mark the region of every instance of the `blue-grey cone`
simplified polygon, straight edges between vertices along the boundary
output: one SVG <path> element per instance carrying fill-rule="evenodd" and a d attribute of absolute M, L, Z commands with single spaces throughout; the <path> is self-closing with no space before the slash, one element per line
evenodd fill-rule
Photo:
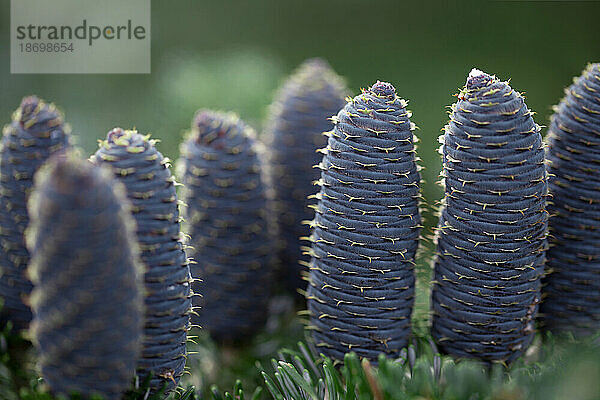
<path fill-rule="evenodd" d="M 420 231 L 419 194 L 420 175 L 417 168 L 413 132 L 414 126 L 410 121 L 410 112 L 406 110 L 406 101 L 398 97 L 394 87 L 390 83 L 378 82 L 369 89 L 350 100 L 334 118 L 335 128 L 327 133 L 329 140 L 319 167 L 321 171 L 315 217 L 311 224 L 312 229 L 307 297 L 311 332 L 316 345 L 326 356 L 343 362 L 345 352 L 354 351 L 360 356 L 376 361 L 380 352 L 395 358 L 407 344 L 410 333 L 410 318 L 414 301 L 415 267 L 414 261 Z"/>
<path fill-rule="evenodd" d="M 433 315 L 432 334 L 441 351 L 458 358 L 474 358 L 489 363 L 510 363 L 524 353 L 534 336 L 534 324 L 540 298 L 540 280 L 543 273 L 548 218 L 546 210 L 547 182 L 540 128 L 535 122 L 521 95 L 496 77 L 474 69 L 452 108 L 450 119 L 441 138 L 443 161 L 442 179 L 445 185 L 445 193 L 436 240 L 437 245 L 432 296 Z"/>

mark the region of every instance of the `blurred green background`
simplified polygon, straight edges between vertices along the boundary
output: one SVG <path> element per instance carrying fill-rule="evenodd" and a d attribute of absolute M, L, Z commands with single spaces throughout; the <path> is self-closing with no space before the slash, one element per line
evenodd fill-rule
<path fill-rule="evenodd" d="M 134 127 L 163 140 L 158 149 L 175 159 L 182 134 L 188 128 L 194 111 L 202 106 L 236 111 L 259 131 L 274 90 L 288 73 L 305 58 L 316 56 L 325 57 L 346 80 L 353 93 L 379 79 L 393 82 L 400 96 L 409 99 L 421 140 L 419 154 L 426 169 L 424 194 L 428 202 L 439 198 L 441 191 L 435 184 L 440 166 L 436 139 L 447 118 L 445 106 L 449 105 L 472 67 L 477 67 L 505 79 L 510 78 L 514 89 L 525 91 L 529 107 L 537 112 L 536 122 L 547 126 L 552 105 L 559 101 L 563 90 L 587 63 L 600 60 L 600 2 L 555 1 L 421 2 L 377 1 L 204 1 L 190 0 L 152 1 L 152 74 L 145 75 L 11 75 L 9 67 L 9 0 L 0 0 L 0 123 L 6 123 L 24 95 L 36 94 L 61 106 L 78 137 L 79 144 L 89 153 L 95 150 L 97 141 L 113 126 Z"/>

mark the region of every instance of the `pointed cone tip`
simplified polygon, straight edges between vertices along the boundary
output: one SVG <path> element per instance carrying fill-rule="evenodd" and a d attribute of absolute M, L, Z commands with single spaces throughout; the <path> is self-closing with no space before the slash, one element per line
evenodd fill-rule
<path fill-rule="evenodd" d="M 122 128 L 118 127 L 116 127 L 112 129 L 107 133 L 107 141 L 110 143 L 114 143 L 116 139 L 120 138 L 121 137 L 125 134 L 125 132 Z"/>
<path fill-rule="evenodd" d="M 231 134 L 232 132 L 231 127 L 239 120 L 236 114 L 206 109 L 201 109 L 196 112 L 193 120 L 192 129 L 196 143 L 203 145 L 208 145 L 216 139 L 223 138 Z"/>
<path fill-rule="evenodd" d="M 129 146 L 141 146 L 145 145 L 148 141 L 148 137 L 141 134 L 135 129 L 123 129 L 119 127 L 114 127 L 116 128 L 111 129 L 107 134 L 106 142 L 112 145 L 128 147 Z"/>
<path fill-rule="evenodd" d="M 307 66 L 318 67 L 328 67 L 329 63 L 323 58 L 319 57 L 313 57 L 305 60 L 302 64 Z"/>
<path fill-rule="evenodd" d="M 30 95 L 32 96 L 27 96 L 22 99 L 19 109 L 20 110 L 19 117 L 19 121 L 23 122 L 27 121 L 38 107 L 45 103 L 35 95 Z"/>
<path fill-rule="evenodd" d="M 193 120 L 193 127 L 200 127 L 213 125 L 217 121 L 221 120 L 223 116 L 222 114 L 216 111 L 208 109 L 199 109 L 195 114 Z"/>
<path fill-rule="evenodd" d="M 392 84 L 387 82 L 377 81 L 369 90 L 379 96 L 387 96 L 385 97 L 395 96 L 396 92 L 395 88 Z"/>
<path fill-rule="evenodd" d="M 492 82 L 493 77 L 485 72 L 476 68 L 472 68 L 468 76 L 466 83 L 466 89 L 479 89 L 486 86 Z"/>

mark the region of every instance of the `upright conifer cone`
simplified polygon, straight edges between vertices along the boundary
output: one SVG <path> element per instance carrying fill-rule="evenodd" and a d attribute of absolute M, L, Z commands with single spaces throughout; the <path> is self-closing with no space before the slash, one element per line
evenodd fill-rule
<path fill-rule="evenodd" d="M 261 177 L 261 168 L 255 150 L 254 132 L 235 115 L 205 110 L 201 110 L 196 114 L 190 135 L 182 145 L 179 166 L 182 172 L 184 188 L 184 201 L 187 205 L 185 220 L 193 249 L 191 256 L 197 263 L 192 267 L 193 277 L 198 279 L 194 287 L 202 296 L 195 305 L 199 306 L 197 322 L 218 341 L 233 342 L 243 340 L 253 334 L 263 326 L 267 316 L 270 291 L 272 245 L 267 227 L 265 186 Z"/>
<path fill-rule="evenodd" d="M 91 159 L 96 164 L 110 166 L 116 178 L 124 184 L 132 207 L 132 212 L 137 224 L 137 239 L 139 243 L 141 259 L 146 268 L 144 279 L 145 291 L 145 323 L 143 349 L 138 365 L 138 372 L 143 378 L 152 372 L 151 389 L 156 390 L 166 384 L 168 390 L 174 388 L 182 375 L 186 359 L 186 345 L 191 307 L 191 276 L 185 252 L 181 241 L 178 203 L 174 179 L 169 169 L 169 160 L 156 150 L 155 141 L 136 132 L 114 128 Z"/>
<path fill-rule="evenodd" d="M 600 158 L 600 64 L 590 64 L 566 91 L 566 96 L 555 109 L 549 132 L 547 157 L 548 161 L 550 199 L 548 210 L 550 214 L 549 227 L 550 234 L 547 261 L 548 274 L 544 281 L 543 298 L 541 308 L 541 318 L 544 328 L 556 332 L 567 331 L 579 336 L 591 335 L 600 331 L 600 245 Z"/>
<path fill-rule="evenodd" d="M 437 250 L 432 298 L 433 318 L 432 334 L 443 351 L 459 358 L 475 358 L 488 362 L 509 363 L 524 353 L 534 336 L 534 321 L 540 299 L 540 281 L 543 271 L 547 216 L 545 208 L 547 184 L 540 128 L 535 122 L 521 95 L 496 77 L 474 69 L 452 108 L 450 119 L 441 138 L 443 159 L 442 177 L 445 184 L 445 194 L 437 235 Z"/>
<path fill-rule="evenodd" d="M 2 141 L 0 145 L 0 296 L 5 301 L 0 316 L 0 326 L 9 319 L 17 330 L 27 329 L 31 318 L 31 311 L 24 301 L 31 291 L 32 285 L 25 276 L 26 267 L 29 261 L 29 255 L 26 248 L 23 234 L 29 220 L 26 205 L 27 199 L 33 185 L 33 176 L 40 166 L 47 160 L 50 155 L 68 146 L 68 137 L 67 130 L 63 124 L 63 117 L 52 104 L 47 104 L 34 96 L 23 98 L 20 106 L 13 115 L 13 122 L 4 128 Z"/>
<path fill-rule="evenodd" d="M 319 178 L 321 172 L 313 167 L 320 162 L 321 156 L 315 151 L 325 146 L 327 140 L 321 133 L 331 129 L 330 117 L 337 113 L 344 104 L 345 86 L 340 78 L 323 59 L 309 59 L 303 63 L 293 75 L 289 77 L 277 93 L 267 122 L 266 131 L 270 172 L 275 195 L 276 212 L 281 241 L 280 260 L 284 282 L 290 290 L 305 287 L 300 274 L 301 268 L 299 261 L 304 258 L 301 254 L 301 237 L 309 236 L 310 228 L 302 222 L 313 219 L 314 213 L 307 207 L 311 202 L 307 197 L 315 192 L 313 182 Z"/>
<path fill-rule="evenodd" d="M 29 202 L 31 221 L 27 234 L 27 244 L 31 257 L 28 273 L 35 285 L 31 298 L 31 303 L 34 315 L 31 332 L 39 351 L 38 362 L 45 382 L 53 393 L 66 396 L 76 391 L 85 398 L 97 393 L 107 399 L 118 399 L 131 384 L 135 375 L 135 366 L 141 346 L 142 332 L 142 270 L 134 237 L 134 229 L 123 187 L 113 179 L 108 171 L 99 169 L 69 153 L 66 157 L 59 156 L 36 174 L 34 191 Z"/>
<path fill-rule="evenodd" d="M 390 83 L 378 82 L 348 102 L 334 119 L 335 129 L 328 133 L 328 143 L 321 164 L 320 191 L 317 195 L 316 215 L 312 222 L 310 274 L 307 296 L 312 334 L 317 346 L 329 357 L 342 361 L 345 352 L 354 351 L 360 356 L 375 360 L 380 352 L 394 357 L 406 346 L 410 331 L 410 319 L 414 298 L 414 259 L 417 248 L 420 227 L 419 200 L 419 174 L 416 162 L 413 133 L 414 125 L 410 122 L 405 100 L 398 98 L 394 87 Z"/>

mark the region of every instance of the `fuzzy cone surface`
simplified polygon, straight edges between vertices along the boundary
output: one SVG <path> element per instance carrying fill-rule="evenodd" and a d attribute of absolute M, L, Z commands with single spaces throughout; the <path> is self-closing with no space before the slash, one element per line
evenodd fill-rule
<path fill-rule="evenodd" d="M 566 91 L 566 95 L 555 109 L 549 130 L 547 155 L 548 163 L 550 198 L 548 209 L 551 216 L 549 222 L 549 249 L 547 253 L 548 274 L 544 280 L 543 300 L 541 307 L 541 321 L 544 328 L 556 332 L 571 332 L 578 336 L 586 336 L 597 333 L 600 329 L 600 233 L 600 63 L 589 65 Z"/>
<path fill-rule="evenodd" d="M 342 361 L 346 352 L 351 351 L 375 361 L 381 352 L 395 358 L 407 343 L 410 332 L 410 318 L 413 305 L 415 280 L 414 261 L 420 231 L 419 190 L 420 175 L 417 168 L 413 133 L 414 125 L 410 122 L 405 100 L 398 98 L 394 87 L 390 83 L 378 82 L 349 101 L 334 118 L 335 128 L 328 133 L 329 139 L 321 164 L 320 191 L 317 195 L 316 215 L 312 222 L 310 274 L 307 294 L 310 326 L 315 343 L 326 356 Z"/>
<path fill-rule="evenodd" d="M 25 271 L 30 258 L 25 245 L 24 233 L 29 221 L 26 205 L 33 183 L 34 174 L 50 155 L 68 146 L 68 135 L 63 123 L 63 118 L 54 105 L 46 103 L 34 96 L 23 98 L 20 106 L 13 115 L 13 121 L 4 128 L 0 150 L 0 296 L 5 301 L 0 317 L 0 325 L 9 320 L 18 331 L 27 328 L 31 319 L 31 311 L 24 301 L 31 291 L 32 285 L 25 276 Z"/>
<path fill-rule="evenodd" d="M 540 281 L 543 271 L 547 216 L 545 208 L 547 183 L 540 127 L 536 124 L 520 93 L 495 77 L 474 69 L 452 108 L 450 119 L 440 140 L 443 157 L 442 177 L 445 184 L 445 193 L 436 240 L 437 245 L 432 296 L 433 321 L 432 334 L 442 351 L 458 358 L 474 358 L 489 362 L 509 363 L 524 353 L 534 336 L 534 321 L 540 299 Z"/>
<path fill-rule="evenodd" d="M 320 171 L 313 167 L 321 161 L 321 155 L 316 151 L 324 147 L 327 139 L 322 133 L 332 128 L 330 118 L 338 112 L 344 105 L 345 86 L 342 80 L 323 59 L 308 59 L 284 83 L 276 94 L 267 123 L 266 133 L 270 171 L 270 177 L 274 191 L 278 227 L 281 239 L 279 259 L 283 281 L 290 291 L 306 287 L 306 283 L 302 280 L 300 260 L 306 264 L 307 258 L 302 255 L 300 238 L 310 235 L 310 229 L 305 222 L 311 220 L 315 214 L 307 207 L 312 203 L 307 197 L 315 192 L 314 181 L 320 178 Z"/>
<path fill-rule="evenodd" d="M 102 142 L 92 160 L 96 164 L 110 166 L 116 178 L 125 185 L 136 225 L 141 259 L 146 268 L 144 277 L 145 297 L 145 323 L 143 348 L 137 369 L 142 378 L 152 373 L 150 387 L 154 391 L 166 385 L 167 390 L 173 389 L 183 373 L 186 360 L 186 345 L 192 294 L 190 270 L 180 235 L 179 210 L 174 178 L 169 169 L 169 161 L 155 147 L 155 141 L 137 132 L 116 128 L 108 133 L 106 141 Z"/>
<path fill-rule="evenodd" d="M 60 156 L 37 173 L 35 189 L 29 202 L 31 221 L 27 234 L 27 243 L 31 256 L 28 273 L 35 285 L 31 298 L 34 317 L 31 328 L 32 335 L 39 351 L 38 363 L 44 380 L 54 394 L 67 395 L 76 391 L 86 398 L 96 393 L 107 399 L 118 399 L 124 390 L 128 389 L 135 375 L 135 363 L 139 354 L 142 336 L 142 272 L 134 240 L 134 224 L 130 216 L 123 187 L 113 180 L 109 172 L 69 155 L 64 158 Z"/>
<path fill-rule="evenodd" d="M 196 280 L 194 290 L 202 295 L 196 302 L 198 317 L 194 320 L 210 333 L 215 340 L 225 342 L 242 341 L 262 328 L 266 319 L 271 280 L 271 240 L 268 229 L 266 210 L 266 194 L 251 129 L 235 115 L 202 110 L 196 114 L 191 132 L 181 147 L 181 158 L 179 162 L 184 189 L 184 201 L 187 205 L 185 219 L 193 250 L 190 255 L 197 262 L 192 267 L 192 275 Z"/>

